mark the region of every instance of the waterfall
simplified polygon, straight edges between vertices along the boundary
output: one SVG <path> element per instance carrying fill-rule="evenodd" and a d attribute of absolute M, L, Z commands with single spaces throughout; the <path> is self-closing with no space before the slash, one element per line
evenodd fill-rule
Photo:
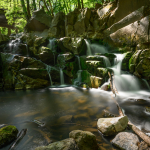
<path fill-rule="evenodd" d="M 55 43 L 56 39 L 54 37 L 53 39 L 49 39 L 49 44 L 46 46 L 51 50 L 52 50 L 54 58 L 54 66 L 55 64 L 55 59 L 56 45 Z"/>
<path fill-rule="evenodd" d="M 137 78 L 135 76 L 127 74 L 121 74 L 121 70 L 122 62 L 125 56 L 124 54 L 115 54 L 117 58 L 116 59 L 116 63 L 115 63 L 116 65 L 111 68 L 114 72 L 114 82 L 116 87 L 118 91 L 135 91 L 140 90 L 139 82 Z"/>
<path fill-rule="evenodd" d="M 11 41 L 9 44 L 9 48 L 11 52 L 11 53 L 15 53 L 15 50 L 17 50 L 19 45 L 21 41 L 20 38 L 16 38 L 18 39 L 12 40 Z"/>
<path fill-rule="evenodd" d="M 87 47 L 87 56 L 92 55 L 90 44 L 88 40 L 86 39 L 84 39 L 86 43 Z"/>
<path fill-rule="evenodd" d="M 27 57 L 29 57 L 28 46 L 29 45 L 25 44 L 27 52 Z"/>
<path fill-rule="evenodd" d="M 60 77 L 61 85 L 64 85 L 64 76 L 62 68 L 60 68 Z"/>
<path fill-rule="evenodd" d="M 51 86 L 52 85 L 53 85 L 50 73 L 51 69 L 51 66 L 47 65 L 46 68 L 47 71 L 49 76 Z"/>
<path fill-rule="evenodd" d="M 142 79 L 147 87 L 148 89 L 149 91 L 150 89 L 150 87 L 147 81 L 145 80 L 147 79 Z"/>
<path fill-rule="evenodd" d="M 109 67 L 111 67 L 111 64 L 109 60 L 106 56 L 99 56 L 103 58 L 106 68 Z"/>
<path fill-rule="evenodd" d="M 92 53 L 94 54 L 99 53 L 103 54 L 108 53 L 108 52 L 107 48 L 101 45 L 97 44 L 91 44 Z"/>
<path fill-rule="evenodd" d="M 76 56 L 78 60 L 79 68 L 79 70 L 81 70 L 80 58 L 77 54 Z"/>

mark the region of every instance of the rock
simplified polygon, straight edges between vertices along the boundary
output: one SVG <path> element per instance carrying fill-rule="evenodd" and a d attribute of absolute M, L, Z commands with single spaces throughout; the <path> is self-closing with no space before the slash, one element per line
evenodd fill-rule
<path fill-rule="evenodd" d="M 60 38 L 65 36 L 65 20 L 64 22 L 65 18 L 65 14 L 62 12 L 58 12 L 54 17 L 51 24 L 51 28 L 49 30 L 49 37 Z"/>
<path fill-rule="evenodd" d="M 49 144 L 48 146 L 44 146 L 38 147 L 34 150 L 79 150 L 79 149 L 76 144 L 74 140 L 75 139 L 69 138 L 64 140 L 56 142 L 55 142 L 51 144 Z"/>
<path fill-rule="evenodd" d="M 149 150 L 150 148 L 149 149 L 148 144 L 143 141 L 138 145 L 139 149 L 137 150 Z"/>
<path fill-rule="evenodd" d="M 65 115 L 67 116 L 63 116 L 58 119 L 56 123 L 60 124 L 67 123 L 71 123 L 73 119 L 73 116 L 71 115 Z"/>
<path fill-rule="evenodd" d="M 140 142 L 138 136 L 132 133 L 124 132 L 120 132 L 122 133 L 117 134 L 115 138 L 112 140 L 112 144 L 121 149 L 126 150 L 138 150 L 138 145 L 136 145 Z"/>
<path fill-rule="evenodd" d="M 102 78 L 94 76 L 92 76 L 90 77 L 91 83 L 92 86 L 90 87 L 95 88 L 101 87 L 100 86 L 102 83 Z"/>
<path fill-rule="evenodd" d="M 123 18 L 128 15 L 132 12 L 142 7 L 143 6 L 147 6 L 149 4 L 149 0 L 144 0 L 139 2 L 138 0 L 118 0 L 118 3 L 117 8 L 115 12 L 115 22 L 117 22 L 121 20 Z"/>
<path fill-rule="evenodd" d="M 124 18 L 117 22 L 112 25 L 111 27 L 104 31 L 104 33 L 109 35 L 117 31 L 117 30 L 122 28 L 138 20 L 139 20 L 144 17 L 144 6 L 141 7 L 141 8 L 135 11 L 124 17 Z"/>
<path fill-rule="evenodd" d="M 80 38 L 75 38 L 65 37 L 58 40 L 58 46 L 62 53 L 70 52 L 74 54 L 75 55 L 83 55 L 85 54 L 85 50 L 86 46 L 84 39 Z"/>
<path fill-rule="evenodd" d="M 150 107 L 146 106 L 148 107 L 144 107 L 146 108 L 146 112 L 150 113 Z"/>
<path fill-rule="evenodd" d="M 98 3 L 95 4 L 95 9 L 100 9 L 98 8 L 102 7 L 102 5 Z"/>
<path fill-rule="evenodd" d="M 87 131 L 75 130 L 69 133 L 69 137 L 74 139 L 76 143 L 80 150 L 98 150 L 98 146 L 97 144 L 95 135 L 90 132 Z"/>
<path fill-rule="evenodd" d="M 86 30 L 86 28 L 84 18 L 82 18 L 82 19 L 77 21 L 74 26 L 74 28 L 75 32 L 79 35 L 84 33 Z"/>
<path fill-rule="evenodd" d="M 34 31 L 44 31 L 44 30 L 49 28 L 51 24 L 52 18 L 53 17 L 51 17 L 45 13 L 43 9 L 39 9 L 41 10 L 34 11 L 32 16 L 31 18 L 27 23 L 25 27 L 25 29 L 27 32 Z"/>
<path fill-rule="evenodd" d="M 7 126 L 6 126 L 0 129 L 0 148 L 6 145 L 11 143 L 12 141 L 16 139 L 18 132 L 17 128 L 15 126 L 9 125 Z"/>
<path fill-rule="evenodd" d="M 114 135 L 119 132 L 125 130 L 125 127 L 126 129 L 128 123 L 128 119 L 127 116 L 122 116 L 124 117 L 107 118 L 102 118 L 98 119 L 97 126 L 98 128 L 102 133 L 103 134 L 106 136 Z"/>
<path fill-rule="evenodd" d="M 81 73 L 81 80 L 84 84 L 85 82 L 90 88 L 92 86 L 90 78 L 92 76 L 87 70 L 83 70 Z"/>
<path fill-rule="evenodd" d="M 117 46 L 122 47 L 125 45 L 132 46 L 134 46 L 140 43 L 147 43 L 148 41 L 148 33 L 149 27 L 148 29 L 149 23 L 149 16 L 147 16 L 143 18 L 142 19 L 137 21 L 122 28 L 111 34 L 110 35 L 110 42 L 112 39 L 113 45 L 117 47 Z M 126 32 L 127 31 L 129 32 Z"/>
<path fill-rule="evenodd" d="M 108 82 L 104 83 L 101 87 L 101 90 L 108 91 L 110 91 L 110 84 Z"/>

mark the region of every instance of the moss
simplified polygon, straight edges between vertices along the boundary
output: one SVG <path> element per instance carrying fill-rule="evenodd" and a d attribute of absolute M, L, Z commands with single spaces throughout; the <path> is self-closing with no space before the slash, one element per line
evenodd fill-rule
<path fill-rule="evenodd" d="M 4 127 L 0 129 L 0 147 L 1 147 L 8 144 L 12 141 L 17 137 L 18 131 L 16 127 L 11 125 Z"/>

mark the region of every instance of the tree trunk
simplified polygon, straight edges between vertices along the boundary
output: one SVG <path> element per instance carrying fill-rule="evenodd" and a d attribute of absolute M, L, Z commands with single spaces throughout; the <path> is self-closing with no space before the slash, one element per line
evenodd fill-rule
<path fill-rule="evenodd" d="M 12 35 L 11 34 L 11 30 L 12 29 L 8 28 L 8 36 Z"/>
<path fill-rule="evenodd" d="M 78 8 L 81 9 L 81 7 L 80 0 L 78 0 Z"/>
<path fill-rule="evenodd" d="M 27 21 L 29 20 L 26 7 L 25 6 L 24 0 L 20 0 L 24 14 Z"/>
<path fill-rule="evenodd" d="M 29 0 L 26 0 L 27 4 L 27 10 L 28 18 L 30 19 L 31 18 L 30 9 Z"/>
<path fill-rule="evenodd" d="M 49 1 L 50 7 L 52 16 L 54 16 L 53 11 L 52 4 L 50 0 Z"/>
<path fill-rule="evenodd" d="M 82 8 L 83 10 L 84 7 L 83 0 L 81 0 Z"/>
<path fill-rule="evenodd" d="M 37 10 L 35 0 L 33 0 L 33 9 L 36 10 Z"/>
<path fill-rule="evenodd" d="M 50 15 L 50 12 L 48 8 L 45 0 L 41 0 L 44 2 L 44 5 Z"/>

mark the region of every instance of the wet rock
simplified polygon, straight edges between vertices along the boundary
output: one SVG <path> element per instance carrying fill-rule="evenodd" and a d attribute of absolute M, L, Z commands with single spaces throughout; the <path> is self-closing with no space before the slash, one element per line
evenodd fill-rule
<path fill-rule="evenodd" d="M 27 32 L 34 31 L 44 31 L 44 30 L 49 28 L 51 24 L 52 18 L 53 17 L 51 17 L 45 13 L 43 9 L 39 9 L 41 10 L 34 11 L 32 16 L 31 18 L 27 23 L 25 27 L 25 29 Z"/>
<path fill-rule="evenodd" d="M 146 106 L 145 109 L 146 107 L 146 111 L 150 113 L 150 107 Z"/>
<path fill-rule="evenodd" d="M 97 123 L 97 126 L 98 128 L 102 133 L 103 134 L 106 136 L 114 135 L 119 132 L 125 130 L 125 127 L 126 129 L 128 123 L 128 119 L 127 116 L 122 116 L 124 117 L 107 118 L 100 118 Z"/>
<path fill-rule="evenodd" d="M 96 88 L 100 87 L 100 86 L 102 83 L 102 78 L 94 76 L 92 76 L 90 77 L 92 88 Z"/>
<path fill-rule="evenodd" d="M 95 135 L 90 132 L 87 131 L 75 130 L 69 133 L 69 137 L 74 139 L 76 143 L 79 148 L 79 149 L 84 150 L 98 150 L 98 146 L 97 144 Z"/>
<path fill-rule="evenodd" d="M 101 90 L 108 91 L 112 90 L 110 88 L 110 84 L 107 82 L 105 83 L 101 86 Z"/>
<path fill-rule="evenodd" d="M 121 149 L 126 150 L 138 150 L 138 145 L 136 145 L 140 142 L 138 137 L 136 137 L 138 136 L 132 133 L 124 132 L 120 132 L 122 133 L 117 134 L 115 138 L 112 140 L 112 144 Z"/>
<path fill-rule="evenodd" d="M 69 138 L 64 140 L 56 142 L 55 142 L 51 144 L 49 144 L 48 146 L 44 146 L 38 147 L 34 150 L 79 150 L 79 149 L 76 144 L 74 140 L 75 139 Z"/>
<path fill-rule="evenodd" d="M 137 150 L 150 150 L 150 147 L 148 147 L 148 144 L 147 144 L 143 141 L 138 145 L 139 149 Z"/>
<path fill-rule="evenodd" d="M 56 123 L 60 124 L 67 123 L 71 123 L 73 120 L 73 116 L 71 115 L 65 115 L 67 116 L 63 116 L 58 119 Z"/>
<path fill-rule="evenodd" d="M 80 38 L 75 38 L 65 37 L 58 40 L 58 47 L 60 48 L 61 52 L 66 53 L 66 52 L 70 52 L 74 54 L 75 55 L 81 55 L 85 54 L 85 50 L 86 46 L 84 39 Z"/>
<path fill-rule="evenodd" d="M 18 132 L 17 128 L 14 126 L 11 125 L 4 127 L 0 129 L 0 149 L 3 145 L 4 146 L 8 144 L 11 142 L 16 139 Z"/>

